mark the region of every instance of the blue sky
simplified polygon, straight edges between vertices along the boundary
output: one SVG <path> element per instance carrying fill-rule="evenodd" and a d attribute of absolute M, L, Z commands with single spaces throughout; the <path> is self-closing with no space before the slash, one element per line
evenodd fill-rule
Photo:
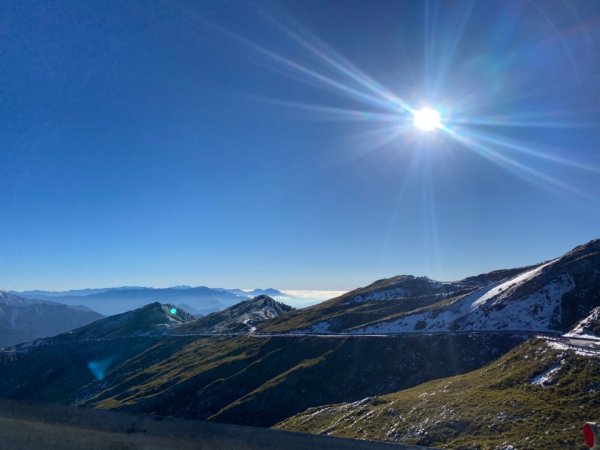
<path fill-rule="evenodd" d="M 81 1 L 38 2 L 26 0 L 0 3 L 0 289 L 59 289 L 124 285 L 164 286 L 182 284 L 251 288 L 271 286 L 286 289 L 350 289 L 386 276 L 407 273 L 448 280 L 496 269 L 528 264 L 558 256 L 574 246 L 600 236 L 600 5 L 594 2 L 467 2 L 317 1 L 247 2 L 225 1 Z M 441 110 L 444 128 L 426 134 L 413 127 L 411 111 L 424 105 Z"/>

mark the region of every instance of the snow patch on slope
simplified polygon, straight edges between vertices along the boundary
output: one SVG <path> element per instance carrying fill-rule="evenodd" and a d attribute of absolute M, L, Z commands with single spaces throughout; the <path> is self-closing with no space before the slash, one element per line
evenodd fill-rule
<path fill-rule="evenodd" d="M 563 358 L 559 363 L 551 365 L 546 371 L 533 377 L 531 383 L 535 385 L 543 386 L 547 386 L 553 383 L 555 375 L 557 375 L 561 368 L 561 366 L 565 361 Z"/>
<path fill-rule="evenodd" d="M 471 308 L 474 309 L 479 307 L 487 302 L 497 296 L 504 297 L 508 296 L 513 291 L 517 288 L 541 273 L 544 268 L 556 261 L 554 260 L 550 262 L 537 267 L 499 284 L 492 289 L 489 290 L 472 304 Z"/>
<path fill-rule="evenodd" d="M 331 333 L 330 327 L 330 323 L 327 321 L 323 321 L 306 328 L 291 331 L 290 334 L 312 334 L 327 333 Z"/>
<path fill-rule="evenodd" d="M 378 300 L 387 300 L 401 298 L 410 296 L 409 290 L 400 287 L 379 291 L 372 292 L 368 294 L 364 295 L 359 295 L 353 298 L 353 302 L 358 303 L 369 301 Z"/>
<path fill-rule="evenodd" d="M 263 307 L 261 309 L 246 313 L 242 314 L 237 320 L 241 322 L 249 327 L 249 332 L 254 333 L 257 328 L 254 324 L 279 316 L 277 311 L 270 307 Z"/>

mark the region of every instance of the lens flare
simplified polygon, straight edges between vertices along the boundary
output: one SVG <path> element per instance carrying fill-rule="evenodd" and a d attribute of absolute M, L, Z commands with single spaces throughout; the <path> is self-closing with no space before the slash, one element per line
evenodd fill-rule
<path fill-rule="evenodd" d="M 103 381 L 106 375 L 106 372 L 110 366 L 114 358 L 110 357 L 103 360 L 96 361 L 92 361 L 88 362 L 87 366 L 90 371 L 96 380 Z"/>

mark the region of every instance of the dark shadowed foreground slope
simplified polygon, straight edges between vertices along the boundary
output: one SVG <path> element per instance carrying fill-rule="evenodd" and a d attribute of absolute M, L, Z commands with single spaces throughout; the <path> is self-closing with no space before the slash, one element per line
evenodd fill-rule
<path fill-rule="evenodd" d="M 311 435 L 248 427 L 187 420 L 152 417 L 53 405 L 30 404 L 12 401 L 0 400 L 0 448 L 10 450 L 114 450 L 133 449 L 156 450 L 298 450 L 312 449 L 333 450 L 417 450 L 425 447 L 402 446 Z"/>

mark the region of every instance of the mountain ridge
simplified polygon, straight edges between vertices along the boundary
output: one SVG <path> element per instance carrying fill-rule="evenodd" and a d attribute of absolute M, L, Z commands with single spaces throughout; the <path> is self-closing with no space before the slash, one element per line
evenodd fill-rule
<path fill-rule="evenodd" d="M 23 298 L 0 290 L 0 348 L 25 342 L 57 335 L 88 324 L 103 318 L 104 316 L 83 306 L 78 305 L 70 306 L 44 300 L 39 301 Z"/>
<path fill-rule="evenodd" d="M 187 324 L 177 329 L 177 333 L 244 333 L 242 332 L 253 333 L 256 329 L 256 325 L 267 320 L 274 318 L 293 310 L 294 308 L 283 303 L 277 301 L 267 295 L 260 295 L 251 299 L 245 300 L 237 304 L 220 311 L 212 313 Z"/>
<path fill-rule="evenodd" d="M 320 304 L 297 311 L 264 324 L 259 329 L 265 332 L 298 333 L 347 332 L 361 334 L 442 331 L 499 330 L 505 329 L 543 331 L 566 331 L 600 304 L 600 239 L 596 239 L 573 249 L 556 259 L 516 269 L 503 269 L 450 282 L 442 282 L 423 277 L 404 275 L 383 279 Z"/>

